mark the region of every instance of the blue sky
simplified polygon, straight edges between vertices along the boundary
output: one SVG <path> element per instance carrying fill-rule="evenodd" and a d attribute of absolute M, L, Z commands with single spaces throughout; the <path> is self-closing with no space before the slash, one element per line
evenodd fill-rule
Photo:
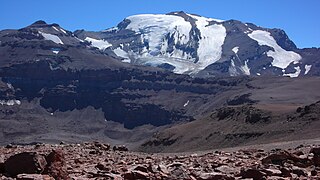
<path fill-rule="evenodd" d="M 183 11 L 209 17 L 226 20 L 231 19 L 236 19 L 245 22 L 251 22 L 263 27 L 284 29 L 292 40 L 295 42 L 298 47 L 320 47 L 320 0 L 241 0 L 150 0 L 55 0 L 0 0 L 0 29 L 14 29 L 24 27 L 38 20 L 44 20 L 48 23 L 57 23 L 69 30 L 83 29 L 90 30 L 100 30 L 115 26 L 126 17 L 130 15 L 148 13 L 166 13 L 174 11 Z"/>

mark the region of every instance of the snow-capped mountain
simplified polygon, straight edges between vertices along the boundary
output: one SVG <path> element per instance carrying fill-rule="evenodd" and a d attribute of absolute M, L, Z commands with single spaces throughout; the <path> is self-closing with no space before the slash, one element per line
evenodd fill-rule
<path fill-rule="evenodd" d="M 251 75 L 255 76 L 268 75 L 275 75 L 295 77 L 306 75 L 313 71 L 313 66 L 310 59 L 304 57 L 304 53 L 296 47 L 283 30 L 262 28 L 250 23 L 244 23 L 234 20 L 230 20 L 224 21 L 181 12 L 174 12 L 167 14 L 146 14 L 130 16 L 125 19 L 115 27 L 99 32 L 76 31 L 75 35 L 81 39 L 91 43 L 91 46 L 95 47 L 105 52 L 114 53 L 114 55 L 120 57 L 123 62 L 141 65 L 155 66 L 167 69 L 179 74 L 187 74 L 204 77 L 209 76 L 224 76 Z"/>

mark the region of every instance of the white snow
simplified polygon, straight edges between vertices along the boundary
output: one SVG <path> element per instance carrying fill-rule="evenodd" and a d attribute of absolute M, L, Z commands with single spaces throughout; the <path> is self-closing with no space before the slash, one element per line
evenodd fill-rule
<path fill-rule="evenodd" d="M 19 100 L 0 100 L 0 105 L 5 105 L 10 106 L 17 105 L 21 105 L 21 101 Z"/>
<path fill-rule="evenodd" d="M 301 60 L 301 56 L 298 54 L 292 51 L 287 51 L 280 47 L 275 40 L 271 35 L 269 32 L 261 30 L 256 30 L 247 35 L 250 37 L 250 38 L 258 42 L 259 45 L 265 45 L 273 48 L 275 50 L 271 50 L 267 52 L 267 56 L 272 57 L 273 59 L 272 65 L 283 69 L 287 67 L 291 62 L 298 62 Z"/>
<path fill-rule="evenodd" d="M 14 89 L 11 83 L 7 83 L 8 88 L 10 89 Z"/>
<path fill-rule="evenodd" d="M 245 60 L 245 65 L 241 66 L 241 68 L 242 72 L 246 75 L 250 75 L 250 69 L 247 64 L 248 63 L 248 59 L 246 62 Z"/>
<path fill-rule="evenodd" d="M 235 47 L 231 50 L 236 54 L 237 54 L 239 50 L 239 47 Z"/>
<path fill-rule="evenodd" d="M 56 50 L 51 51 L 55 54 L 58 54 L 60 52 Z"/>
<path fill-rule="evenodd" d="M 188 106 L 189 102 L 189 100 L 183 105 L 184 107 Z"/>
<path fill-rule="evenodd" d="M 109 47 L 113 45 L 111 44 L 105 40 L 100 40 L 88 37 L 87 38 L 86 36 L 85 41 L 91 42 L 91 46 L 96 47 L 101 50 L 104 50 Z"/>
<path fill-rule="evenodd" d="M 113 52 L 118 56 L 123 58 L 125 59 L 121 61 L 124 62 L 130 63 L 131 61 L 127 52 L 126 52 L 119 47 L 113 50 Z"/>
<path fill-rule="evenodd" d="M 53 26 L 52 25 L 53 29 L 54 29 L 59 32 L 59 29 L 57 27 Z"/>
<path fill-rule="evenodd" d="M 67 33 L 64 29 L 60 28 L 58 29 L 65 34 L 67 34 Z"/>
<path fill-rule="evenodd" d="M 200 31 L 201 35 L 201 40 L 200 38 L 199 43 L 198 54 L 199 60 L 197 63 L 201 67 L 196 71 L 199 71 L 211 64 L 214 63 L 220 59 L 222 54 L 222 46 L 224 42 L 226 35 L 226 30 L 224 26 L 222 25 L 214 24 L 209 26 L 209 21 L 210 23 L 211 19 L 203 17 L 196 16 L 194 15 L 189 15 L 192 17 L 197 20 L 196 21 L 196 25 L 197 27 Z"/>
<path fill-rule="evenodd" d="M 300 75 L 301 70 L 299 66 L 293 68 L 296 70 L 295 73 L 283 74 L 283 76 L 288 76 L 292 78 L 297 77 Z"/>
<path fill-rule="evenodd" d="M 81 39 L 80 39 L 77 37 L 73 35 L 75 38 L 81 42 L 85 42 Z"/>
<path fill-rule="evenodd" d="M 262 74 L 259 73 L 255 73 L 259 76 Z"/>
<path fill-rule="evenodd" d="M 39 31 L 39 32 L 45 39 L 46 40 L 50 40 L 56 43 L 57 44 L 64 44 L 61 39 L 57 36 L 52 34 L 49 34 L 42 32 Z"/>
<path fill-rule="evenodd" d="M 228 71 L 229 71 L 230 76 L 237 76 L 238 74 L 235 64 L 233 59 L 231 59 L 231 66 L 230 66 Z"/>
<path fill-rule="evenodd" d="M 169 33 L 175 37 L 175 41 L 179 41 L 182 45 L 189 41 L 189 33 L 192 27 L 190 23 L 186 21 L 181 17 L 173 15 L 149 14 L 144 14 L 140 15 L 136 15 L 126 18 L 132 22 L 126 28 L 132 30 L 137 33 L 142 34 L 144 41 L 149 42 L 149 48 L 150 54 L 155 54 L 159 53 L 161 47 L 160 46 L 165 36 Z"/>
<path fill-rule="evenodd" d="M 312 65 L 305 65 L 305 71 L 304 75 L 307 75 L 311 69 Z"/>

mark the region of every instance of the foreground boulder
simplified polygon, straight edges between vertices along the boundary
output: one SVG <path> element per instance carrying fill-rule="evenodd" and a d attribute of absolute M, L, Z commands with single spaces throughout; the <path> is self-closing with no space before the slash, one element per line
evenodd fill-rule
<path fill-rule="evenodd" d="M 44 156 L 36 153 L 37 152 L 22 152 L 24 153 L 17 154 L 10 157 L 5 161 L 4 166 L 5 172 L 10 176 L 16 177 L 19 174 L 39 174 L 43 172 L 47 164 L 46 160 Z"/>
<path fill-rule="evenodd" d="M 50 175 L 56 179 L 69 179 L 66 166 L 66 161 L 63 152 L 60 150 L 53 150 L 46 158 L 46 160 L 48 164 L 46 168 L 45 169 L 44 173 Z"/>

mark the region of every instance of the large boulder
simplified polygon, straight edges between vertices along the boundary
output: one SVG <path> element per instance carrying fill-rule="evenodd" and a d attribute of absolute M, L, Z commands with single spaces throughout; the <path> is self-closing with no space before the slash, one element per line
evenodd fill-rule
<path fill-rule="evenodd" d="M 56 179 L 69 179 L 68 173 L 67 170 L 65 158 L 63 152 L 60 150 L 53 150 L 46 158 L 48 164 L 44 172 L 44 174 L 48 174 L 55 178 Z"/>
<path fill-rule="evenodd" d="M 5 161 L 4 166 L 5 172 L 10 176 L 16 176 L 19 174 L 39 174 L 43 172 L 47 164 L 46 160 L 44 156 L 36 153 L 37 152 L 22 152 L 24 153 L 17 154 L 10 157 Z"/>

